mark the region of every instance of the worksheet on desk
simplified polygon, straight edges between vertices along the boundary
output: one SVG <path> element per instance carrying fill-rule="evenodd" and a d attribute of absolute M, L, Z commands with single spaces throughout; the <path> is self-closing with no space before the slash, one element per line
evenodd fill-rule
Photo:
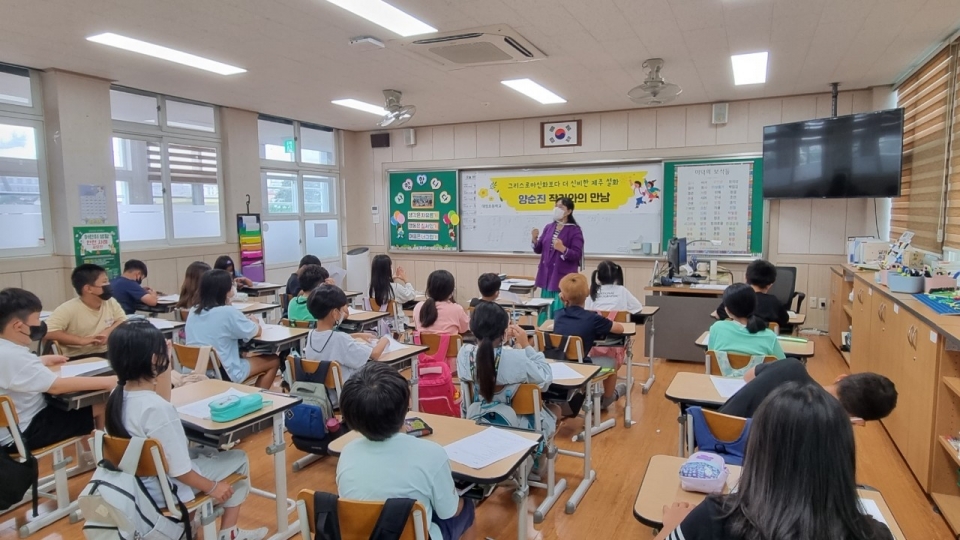
<path fill-rule="evenodd" d="M 389 337 L 387 346 L 383 352 L 384 354 L 389 353 L 400 350 L 405 349 L 408 345 L 400 342 L 393 338 L 394 337 Z"/>
<path fill-rule="evenodd" d="M 533 446 L 538 443 L 504 429 L 490 427 L 482 431 L 453 443 L 449 444 L 444 447 L 449 459 L 474 469 L 481 469 Z"/>
<path fill-rule="evenodd" d="M 226 391 L 211 397 L 191 403 L 177 407 L 178 413 L 201 419 L 211 419 L 211 414 L 209 406 L 212 402 L 231 396 L 244 397 L 247 393 L 231 388 Z"/>
<path fill-rule="evenodd" d="M 553 379 L 554 381 L 561 380 L 571 380 L 578 379 L 582 377 L 578 372 L 567 365 L 559 362 L 549 364 L 551 368 Z"/>
<path fill-rule="evenodd" d="M 730 398 L 746 385 L 746 383 L 743 379 L 737 378 L 730 378 L 711 376 L 711 381 L 720 396 L 726 399 Z"/>
<path fill-rule="evenodd" d="M 60 378 L 70 378 L 84 375 L 85 374 L 104 369 L 109 367 L 109 363 L 106 359 L 101 361 L 97 361 L 78 364 L 63 364 L 60 369 Z"/>

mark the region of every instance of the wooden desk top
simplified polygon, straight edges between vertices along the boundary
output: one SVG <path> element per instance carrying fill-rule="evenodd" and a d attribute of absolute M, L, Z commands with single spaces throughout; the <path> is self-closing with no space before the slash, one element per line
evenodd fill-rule
<path fill-rule="evenodd" d="M 174 331 L 184 327 L 186 323 L 179 321 L 171 321 L 166 319 L 162 319 L 154 317 L 148 319 L 153 326 L 160 330 L 165 331 L 165 330 Z"/>
<path fill-rule="evenodd" d="M 710 379 L 711 376 L 704 373 L 678 372 L 673 379 L 665 392 L 665 396 L 670 400 L 676 403 L 713 407 L 717 407 L 722 405 L 728 400 L 719 394 Z"/>
<path fill-rule="evenodd" d="M 479 425 L 470 420 L 410 411 L 406 418 L 419 417 L 434 429 L 434 433 L 423 438 L 444 446 L 483 431 L 491 426 Z M 474 469 L 450 460 L 451 467 L 455 477 L 469 481 L 484 483 L 496 483 L 507 479 L 520 463 L 535 447 L 526 451 L 517 453 L 481 469 Z M 347 444 L 362 436 L 356 431 L 352 431 L 330 443 L 328 450 L 331 455 L 339 455 Z M 531 441 L 540 441 L 541 437 L 538 433 L 519 430 L 510 430 Z"/>
<path fill-rule="evenodd" d="M 683 491 L 680 486 L 679 469 L 687 459 L 675 456 L 655 455 L 650 460 L 636 498 L 634 508 L 634 515 L 637 520 L 646 525 L 657 528 L 661 527 L 663 516 L 662 507 L 673 502 L 686 502 L 696 506 L 706 498 L 706 494 Z M 873 500 L 877 505 L 894 537 L 898 540 L 904 540 L 903 534 L 882 496 L 879 492 L 861 489 L 857 491 L 861 498 Z M 729 473 L 725 493 L 729 493 L 730 489 L 738 483 L 742 468 L 738 466 L 728 465 Z"/>
<path fill-rule="evenodd" d="M 300 398 L 292 397 L 271 393 L 264 393 L 263 397 L 265 401 L 271 401 L 271 405 L 265 405 L 261 410 L 230 422 L 223 423 L 215 422 L 210 419 L 202 419 L 184 414 L 180 414 L 181 421 L 200 431 L 212 434 L 226 433 L 288 409 L 301 402 Z M 214 379 L 210 379 L 173 389 L 171 398 L 171 402 L 176 408 L 217 395 L 232 388 L 241 392 L 250 393 L 260 392 L 259 388 Z"/>
<path fill-rule="evenodd" d="M 623 325 L 624 330 L 622 334 L 610 334 L 610 336 L 615 336 L 619 335 L 628 336 L 636 336 L 636 324 L 632 322 L 622 322 L 618 324 Z M 553 330 L 554 321 L 552 319 L 544 322 L 539 328 L 540 331 L 551 333 Z"/>
<path fill-rule="evenodd" d="M 644 290 L 658 293 L 696 296 L 708 296 L 719 297 L 723 295 L 724 290 L 707 288 L 695 288 L 688 285 L 682 285 L 668 286 L 656 285 L 644 287 Z"/>
<path fill-rule="evenodd" d="M 363 294 L 362 292 L 350 291 L 343 290 L 345 291 L 343 291 L 345 295 L 348 299 L 350 299 L 359 296 Z"/>
<path fill-rule="evenodd" d="M 240 292 L 248 291 L 263 292 L 278 290 L 285 286 L 280 284 L 267 283 L 263 283 L 255 283 L 250 286 L 245 286 L 239 289 Z"/>
<path fill-rule="evenodd" d="M 234 307 L 238 309 L 245 314 L 250 314 L 268 311 L 275 309 L 280 308 L 280 304 L 252 302 L 239 302 L 230 304 Z"/>
<path fill-rule="evenodd" d="M 405 348 L 381 355 L 381 356 L 378 360 L 379 362 L 388 363 L 398 362 L 415 356 L 429 349 L 429 347 L 422 345 L 407 345 Z"/>
<path fill-rule="evenodd" d="M 347 322 L 365 324 L 385 318 L 391 315 L 389 312 L 369 311 L 360 311 L 352 314 L 349 314 L 345 320 Z"/>
<path fill-rule="evenodd" d="M 74 366 L 103 361 L 107 361 L 107 358 L 103 357 L 91 357 L 80 360 L 69 361 L 65 364 L 50 366 L 48 369 L 53 372 L 59 376 L 62 365 L 69 365 Z M 89 374 L 84 376 L 90 376 Z"/>
<path fill-rule="evenodd" d="M 550 384 L 563 388 L 568 388 L 572 389 L 581 387 L 595 377 L 603 367 L 595 364 L 582 364 L 574 362 L 558 362 L 551 359 L 547 359 L 547 363 L 563 363 L 581 375 L 575 379 L 556 379 Z"/>
<path fill-rule="evenodd" d="M 280 325 L 266 324 L 262 326 L 262 334 L 253 340 L 257 343 L 267 344 L 280 343 L 295 339 L 299 339 L 307 335 L 311 329 L 290 327 Z"/>
<path fill-rule="evenodd" d="M 801 325 L 805 323 L 806 318 L 806 314 L 802 313 L 797 313 L 790 316 L 788 324 L 796 326 L 797 325 Z"/>
<path fill-rule="evenodd" d="M 805 342 L 797 342 L 790 339 L 780 339 L 779 342 L 787 357 L 808 358 L 814 356 L 815 352 L 814 342 L 810 339 Z M 707 343 L 709 335 L 709 331 L 704 331 L 694 343 L 698 346 L 707 349 Z"/>

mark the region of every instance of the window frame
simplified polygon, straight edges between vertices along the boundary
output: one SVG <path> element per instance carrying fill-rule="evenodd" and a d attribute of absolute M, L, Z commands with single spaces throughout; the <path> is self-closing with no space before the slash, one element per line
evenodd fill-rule
<path fill-rule="evenodd" d="M 41 221 L 45 245 L 27 248 L 0 248 L 0 259 L 7 258 L 52 255 L 55 247 L 54 243 L 49 189 L 46 162 L 44 120 L 36 116 L 27 114 L 8 112 L 0 112 L 0 123 L 34 128 L 36 137 L 38 182 L 40 195 Z M 25 110 L 31 108 L 21 107 L 19 108 Z M 34 92 L 37 92 L 36 87 L 32 87 Z M 32 70 L 30 75 L 35 75 Z"/>
<path fill-rule="evenodd" d="M 333 175 L 339 175 L 340 163 L 338 132 L 336 129 L 321 125 L 280 118 L 261 114 L 257 116 L 259 120 L 285 124 L 292 124 L 295 144 L 294 160 L 289 162 L 260 158 L 260 170 L 287 170 L 302 170 L 327 171 Z M 333 136 L 334 145 L 333 149 L 334 161 L 333 165 L 309 163 L 302 161 L 301 130 L 302 125 L 310 129 L 322 131 L 330 129 Z M 258 131 L 258 157 L 260 144 Z"/>
<path fill-rule="evenodd" d="M 150 124 L 117 120 L 111 118 L 114 132 L 121 131 L 138 134 L 166 134 L 193 139 L 221 141 L 221 123 L 219 106 L 187 99 L 163 95 L 115 85 L 111 85 L 110 90 L 152 98 L 156 100 L 158 124 L 154 126 Z M 167 101 L 173 101 L 181 103 L 213 108 L 214 118 L 214 131 L 210 132 L 176 127 L 167 126 Z"/>
<path fill-rule="evenodd" d="M 39 73 L 31 69 L 7 64 L 0 64 L 0 71 L 16 75 L 17 72 L 26 71 L 29 77 L 31 92 L 31 107 L 6 103 L 0 103 L 0 112 L 7 113 L 22 114 L 34 117 L 42 117 L 43 113 L 41 83 Z"/>

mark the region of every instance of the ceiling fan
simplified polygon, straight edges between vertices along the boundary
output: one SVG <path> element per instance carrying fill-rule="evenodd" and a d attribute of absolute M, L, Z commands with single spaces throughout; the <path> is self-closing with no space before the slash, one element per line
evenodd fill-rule
<path fill-rule="evenodd" d="M 642 84 L 630 90 L 627 95 L 636 104 L 647 106 L 661 105 L 672 101 L 682 93 L 681 86 L 666 82 L 661 73 L 665 61 L 660 58 L 652 58 L 643 62 L 642 67 L 646 70 L 647 76 Z"/>
<path fill-rule="evenodd" d="M 390 127 L 388 126 L 398 127 L 409 121 L 416 114 L 416 107 L 413 105 L 402 106 L 400 102 L 402 96 L 402 92 L 395 90 L 384 90 L 383 93 L 385 100 L 385 104 L 384 108 L 387 112 L 378 123 L 378 127 Z"/>

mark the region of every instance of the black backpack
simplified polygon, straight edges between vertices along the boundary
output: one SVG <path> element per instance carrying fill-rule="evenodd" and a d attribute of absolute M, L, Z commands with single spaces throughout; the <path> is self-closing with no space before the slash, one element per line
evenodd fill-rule
<path fill-rule="evenodd" d="M 416 501 L 412 499 L 398 498 L 392 498 L 386 500 L 383 508 L 372 532 L 369 540 L 397 540 L 402 533 Z M 339 518 L 337 508 L 338 496 L 331 493 L 314 492 L 314 511 L 315 533 L 314 540 L 341 540 Z"/>
<path fill-rule="evenodd" d="M 32 489 L 32 510 L 34 518 L 38 516 L 38 483 L 39 477 L 37 459 L 28 452 L 23 462 L 13 459 L 4 449 L 0 448 L 0 476 L 3 480 L 0 484 L 0 513 L 21 502 L 26 492 Z"/>

